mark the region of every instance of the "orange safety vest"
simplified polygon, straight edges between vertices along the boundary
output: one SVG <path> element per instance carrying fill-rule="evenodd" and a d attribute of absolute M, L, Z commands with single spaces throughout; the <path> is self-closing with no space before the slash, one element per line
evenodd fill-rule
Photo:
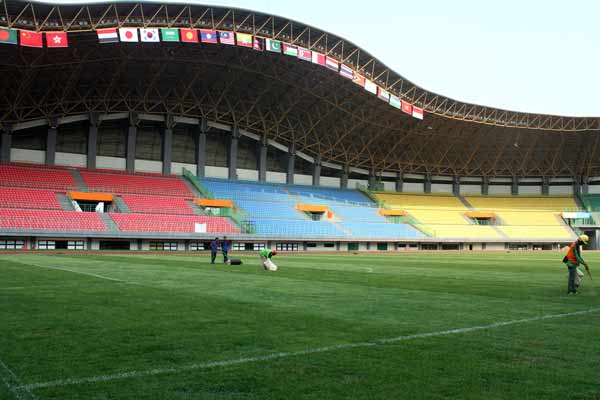
<path fill-rule="evenodd" d="M 578 242 L 576 241 L 570 245 L 569 250 L 566 257 L 567 257 L 568 261 L 572 263 L 573 265 L 577 266 L 579 265 L 579 261 L 576 256 L 575 253 L 576 250 L 574 249 L 578 246 Z"/>

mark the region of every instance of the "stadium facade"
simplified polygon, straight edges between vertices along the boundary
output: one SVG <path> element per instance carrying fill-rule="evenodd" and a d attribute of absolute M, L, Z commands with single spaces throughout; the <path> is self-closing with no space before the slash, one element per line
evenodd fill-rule
<path fill-rule="evenodd" d="M 110 217 L 105 231 L 1 226 L 6 240 L 24 240 L 30 248 L 44 241 L 77 242 L 76 248 L 100 248 L 100 241 L 117 238 L 131 242 L 130 249 L 148 249 L 151 243 L 175 243 L 178 249 L 191 249 L 214 233 L 228 233 L 249 249 L 255 244 L 319 250 L 433 248 L 557 248 L 583 230 L 595 236 L 594 194 L 600 194 L 600 119 L 522 113 L 460 102 L 418 87 L 354 44 L 334 34 L 286 18 L 248 10 L 193 4 L 163 4 L 159 2 L 100 2 L 87 5 L 13 1 L 5 1 L 0 9 L 0 51 L 2 75 L 0 106 L 1 145 L 0 160 L 7 169 L 4 187 L 32 185 L 11 185 L 9 175 L 46 174 L 48 170 L 70 171 L 75 183 L 57 186 L 70 202 L 77 201 L 72 192 L 92 192 L 116 196 L 114 210 L 133 213 L 120 194 L 153 194 L 111 185 L 112 174 L 94 182 L 93 170 L 119 170 L 123 176 L 181 175 L 191 193 L 173 192 L 198 208 L 196 215 L 206 215 L 206 208 L 197 199 L 230 200 L 242 215 L 221 214 L 232 219 L 233 230 L 188 232 L 123 229 L 118 216 Z M 327 207 L 320 211 L 291 207 L 309 219 L 332 223 L 336 229 L 287 232 L 273 229 L 260 232 L 265 221 L 237 204 L 248 200 L 243 192 L 289 194 L 286 203 Z M 368 234 L 344 223 L 376 223 L 333 208 L 344 205 L 394 211 L 379 213 L 385 222 L 408 225 L 409 233 Z M 560 228 L 560 234 L 527 236 L 503 226 Z M 510 212 L 552 212 L 552 217 L 521 221 Z M 489 233 L 461 234 L 464 225 L 484 225 Z M 343 189 L 367 188 L 362 201 Z M 540 198 L 539 206 L 503 198 Z M 441 212 L 437 225 L 422 210 Z M 386 198 L 385 192 L 412 193 L 404 197 Z M 502 199 L 485 205 L 477 197 Z M 220 190 L 224 181 L 236 198 Z M 95 201 L 84 197 L 81 206 Z M 561 213 L 583 213 L 563 218 Z M 265 209 L 272 205 L 264 198 Z"/>

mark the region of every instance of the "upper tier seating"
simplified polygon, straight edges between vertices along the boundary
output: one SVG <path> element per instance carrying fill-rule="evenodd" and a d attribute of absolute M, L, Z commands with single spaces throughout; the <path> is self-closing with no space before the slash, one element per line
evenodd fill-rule
<path fill-rule="evenodd" d="M 69 190 L 76 189 L 77 186 L 73 176 L 69 170 L 63 169 L 44 168 L 44 167 L 37 168 L 32 166 L 11 165 L 4 164 L 0 166 L 0 186 L 24 187 L 37 188 L 43 188 L 59 190 Z"/>
<path fill-rule="evenodd" d="M 327 205 L 323 200 L 330 200 L 333 204 L 346 203 L 364 206 L 373 206 L 371 201 L 364 194 L 359 191 L 319 187 L 289 185 L 285 188 L 292 194 L 297 196 L 306 198 L 307 202 L 312 201 L 320 204 Z"/>
<path fill-rule="evenodd" d="M 71 211 L 44 210 L 0 209 L 0 228 L 4 230 L 23 230 L 70 231 L 106 231 L 106 226 L 97 213 L 91 213 Z"/>
<path fill-rule="evenodd" d="M 193 215 L 195 214 L 187 202 L 187 200 L 193 200 L 180 197 L 164 196 L 152 196 L 138 195 L 124 194 L 120 195 L 127 205 L 130 211 L 134 213 L 170 214 L 185 215 Z"/>
<path fill-rule="evenodd" d="M 540 196 L 531 197 L 527 196 L 466 196 L 465 199 L 475 208 L 479 210 L 489 210 L 493 211 L 512 210 L 518 211 L 527 210 L 535 210 L 539 211 L 543 210 L 559 212 L 577 210 L 578 206 L 573 197 L 562 197 Z"/>
<path fill-rule="evenodd" d="M 56 196 L 55 192 L 48 190 L 43 190 L 23 188 L 5 187 L 0 187 L 0 208 L 17 208 L 40 209 L 61 209 L 61 206 Z"/>
<path fill-rule="evenodd" d="M 167 176 L 161 177 L 132 175 L 81 171 L 81 175 L 89 188 L 96 191 L 101 191 L 115 193 L 131 193 L 155 195 L 179 196 L 190 198 L 194 197 L 194 195 L 180 178 L 172 176 Z"/>
<path fill-rule="evenodd" d="M 219 217 L 197 216 L 154 215 L 150 216 L 146 214 L 137 214 L 109 213 L 110 217 L 114 220 L 120 231 L 135 232 L 166 232 L 189 233 L 195 233 L 195 223 L 206 224 L 208 233 L 232 234 L 240 232 L 225 218 Z"/>

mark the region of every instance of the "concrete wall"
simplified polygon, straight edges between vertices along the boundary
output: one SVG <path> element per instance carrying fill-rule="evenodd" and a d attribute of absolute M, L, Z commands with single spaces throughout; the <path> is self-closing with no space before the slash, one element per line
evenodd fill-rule
<path fill-rule="evenodd" d="M 163 162 L 162 161 L 158 161 L 144 160 L 136 159 L 135 162 L 135 171 L 138 172 L 151 172 L 162 173 Z"/>
<path fill-rule="evenodd" d="M 325 242 L 317 242 L 315 247 L 308 247 L 307 246 L 306 251 L 327 252 L 325 251 L 335 252 L 337 251 L 337 247 L 335 243 L 336 242 L 328 242 L 334 244 L 334 247 L 326 247 L 324 246 Z"/>
<path fill-rule="evenodd" d="M 384 181 L 383 183 L 385 192 L 386 191 L 395 191 L 395 182 L 390 182 Z"/>
<path fill-rule="evenodd" d="M 486 250 L 496 250 L 494 251 L 504 250 L 505 248 L 505 244 L 503 243 L 487 243 L 486 246 Z"/>
<path fill-rule="evenodd" d="M 96 164 L 97 168 L 101 168 L 121 170 L 126 170 L 126 159 L 124 158 L 115 157 L 101 156 L 97 156 L 96 160 Z"/>
<path fill-rule="evenodd" d="M 491 195 L 497 194 L 500 195 L 510 195 L 511 193 L 511 186 L 507 185 L 489 185 L 488 188 L 488 193 Z"/>
<path fill-rule="evenodd" d="M 196 173 L 196 164 L 192 164 L 180 163 L 173 162 L 171 165 L 171 171 L 173 174 L 182 175 L 183 173 L 183 168 L 185 168 L 190 171 L 195 175 Z"/>
<path fill-rule="evenodd" d="M 367 179 L 361 180 L 363 179 L 348 179 L 348 189 L 356 189 L 358 185 L 368 186 L 368 181 Z"/>
<path fill-rule="evenodd" d="M 303 185 L 312 185 L 312 176 L 310 175 L 296 174 L 294 174 L 294 184 Z"/>
<path fill-rule="evenodd" d="M 481 194 L 481 185 L 471 184 L 461 184 L 460 187 L 460 194 Z"/>
<path fill-rule="evenodd" d="M 42 164 L 45 163 L 45 151 L 23 149 L 11 148 L 11 161 L 16 162 L 21 162 L 38 163 Z"/>
<path fill-rule="evenodd" d="M 341 181 L 340 178 L 334 177 L 327 177 L 321 176 L 320 178 L 320 182 L 321 186 L 331 187 L 336 188 L 340 188 Z"/>
<path fill-rule="evenodd" d="M 589 194 L 600 194 L 600 185 L 590 185 L 588 186 L 589 190 Z"/>
<path fill-rule="evenodd" d="M 432 183 L 431 188 L 431 192 L 434 193 L 452 193 L 452 184 L 440 183 Z"/>
<path fill-rule="evenodd" d="M 425 184 L 421 183 L 404 182 L 403 187 L 403 191 L 406 192 L 414 192 L 423 193 L 424 191 L 424 185 Z"/>
<path fill-rule="evenodd" d="M 565 194 L 569 195 L 573 194 L 573 189 L 572 185 L 567 185 L 569 186 L 549 186 L 549 194 L 552 195 L 561 195 Z"/>
<path fill-rule="evenodd" d="M 228 177 L 228 168 L 224 167 L 206 166 L 205 169 L 205 175 L 206 177 L 219 178 L 227 179 Z"/>
<path fill-rule="evenodd" d="M 266 174 L 266 180 L 267 182 L 278 183 L 286 183 L 286 173 L 267 171 Z"/>
<path fill-rule="evenodd" d="M 259 181 L 259 174 L 258 170 L 254 170 L 242 169 L 237 168 L 236 171 L 239 180 Z"/>
<path fill-rule="evenodd" d="M 56 152 L 55 159 L 55 164 L 64 166 L 87 167 L 87 155 L 70 153 Z"/>
<path fill-rule="evenodd" d="M 542 187 L 540 186 L 519 186 L 519 194 L 536 195 L 541 195 L 542 191 Z"/>

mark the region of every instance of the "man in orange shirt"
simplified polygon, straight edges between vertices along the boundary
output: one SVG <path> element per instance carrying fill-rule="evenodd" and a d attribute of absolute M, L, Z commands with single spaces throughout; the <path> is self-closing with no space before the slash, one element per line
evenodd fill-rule
<path fill-rule="evenodd" d="M 568 286 L 568 294 L 577 294 L 577 287 L 576 282 L 578 267 L 579 265 L 583 265 L 586 269 L 589 275 L 590 272 L 587 264 L 581 256 L 580 249 L 580 245 L 587 245 L 589 241 L 589 237 L 584 234 L 579 236 L 579 238 L 569 246 L 568 254 L 564 257 L 563 262 L 565 262 L 567 266 L 569 271 Z"/>

